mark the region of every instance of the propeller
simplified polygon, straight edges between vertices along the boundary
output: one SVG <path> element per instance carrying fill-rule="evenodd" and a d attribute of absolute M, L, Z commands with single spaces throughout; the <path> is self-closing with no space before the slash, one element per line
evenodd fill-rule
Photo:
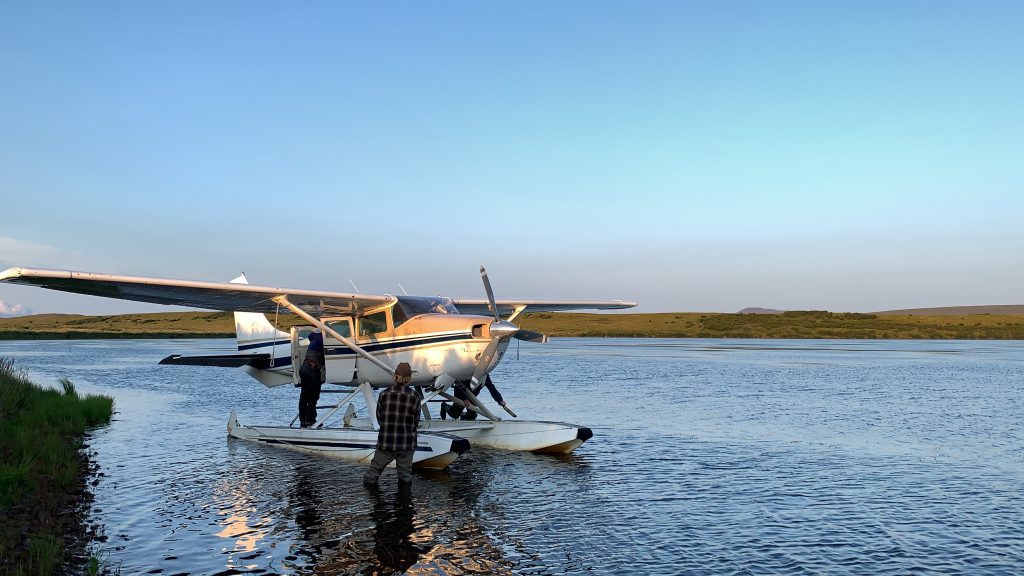
<path fill-rule="evenodd" d="M 474 387 L 480 384 L 485 376 L 501 342 L 512 338 L 532 342 L 544 343 L 548 341 L 548 337 L 541 333 L 520 329 L 514 324 L 501 318 L 499 314 L 489 279 L 485 268 L 481 266 L 480 271 L 488 301 L 488 305 L 494 316 L 495 321 L 491 323 L 489 330 L 492 339 L 480 357 L 471 379 Z"/>
<path fill-rule="evenodd" d="M 512 336 L 518 340 L 539 343 L 547 343 L 549 339 L 547 335 L 532 331 L 520 329 Z"/>

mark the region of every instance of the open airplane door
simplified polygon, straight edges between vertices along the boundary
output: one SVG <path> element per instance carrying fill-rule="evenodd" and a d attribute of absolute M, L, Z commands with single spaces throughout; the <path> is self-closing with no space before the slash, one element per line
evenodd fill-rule
<path fill-rule="evenodd" d="M 345 384 L 355 381 L 357 356 L 344 345 L 328 333 L 325 337 L 325 382 Z M 309 343 L 308 338 L 315 328 L 309 325 L 291 327 L 290 335 L 293 372 L 293 380 L 297 385 L 300 381 L 299 370 L 305 358 Z M 351 318 L 336 318 L 325 321 L 326 325 L 343 336 L 348 337 L 351 333 Z"/>
<path fill-rule="evenodd" d="M 307 337 L 311 331 L 311 327 L 292 327 L 290 330 L 291 354 L 293 383 L 297 386 L 300 382 L 299 369 L 305 357 L 306 350 L 308 347 L 308 339 L 306 347 L 301 345 L 302 339 Z"/>

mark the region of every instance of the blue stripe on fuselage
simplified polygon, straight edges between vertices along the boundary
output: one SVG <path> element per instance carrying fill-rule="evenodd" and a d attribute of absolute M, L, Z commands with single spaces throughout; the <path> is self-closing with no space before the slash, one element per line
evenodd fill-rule
<path fill-rule="evenodd" d="M 254 344 L 239 345 L 238 348 L 239 351 L 249 350 L 257 348 L 270 347 L 277 345 L 282 346 L 286 346 L 290 351 L 290 341 L 286 340 L 280 340 L 276 341 L 271 341 L 252 343 Z"/>
<path fill-rule="evenodd" d="M 414 338 L 403 340 L 391 340 L 382 342 L 368 343 L 364 345 L 360 345 L 365 351 L 372 353 L 401 348 L 416 347 L 427 345 L 464 340 L 472 340 L 471 333 L 464 333 L 434 336 Z M 333 346 L 331 347 L 325 347 L 325 354 L 329 356 L 353 356 L 357 353 L 345 346 Z"/>
<path fill-rule="evenodd" d="M 473 340 L 472 334 L 468 332 L 461 332 L 456 334 L 448 334 L 432 336 L 424 336 L 399 340 L 389 340 L 381 342 L 371 342 L 359 345 L 366 351 L 372 353 L 400 348 L 413 347 L 464 340 Z M 329 357 L 338 357 L 355 356 L 355 352 L 345 346 L 325 346 L 325 355 Z M 238 351 L 250 350 L 258 348 L 274 347 L 276 342 L 272 341 L 260 342 L 238 346 Z M 277 341 L 275 345 L 287 345 L 290 352 L 290 341 Z"/>

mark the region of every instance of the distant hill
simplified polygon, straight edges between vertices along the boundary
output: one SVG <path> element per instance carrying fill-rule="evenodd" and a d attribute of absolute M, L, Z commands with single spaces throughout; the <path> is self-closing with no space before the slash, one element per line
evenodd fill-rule
<path fill-rule="evenodd" d="M 750 307 L 742 309 L 737 314 L 782 314 L 785 312 L 782 310 L 771 309 L 756 307 Z"/>
<path fill-rule="evenodd" d="M 1007 315 L 1024 314 L 1024 305 L 991 305 L 987 306 L 962 306 L 927 308 L 903 309 L 874 312 L 874 314 L 881 315 L 903 315 L 926 316 L 945 316 L 968 315 L 986 314 L 997 315 Z"/>
<path fill-rule="evenodd" d="M 91 316 L 68 314 L 42 314 L 0 319 L 0 339 L 100 338 L 181 338 L 204 337 L 235 337 L 234 324 L 231 312 L 178 312 Z"/>
<path fill-rule="evenodd" d="M 624 314 L 545 313 L 526 314 L 516 321 L 522 328 L 556 336 L 620 337 L 625 336 L 683 338 L 820 338 L 915 339 L 1005 339 L 1024 340 L 1024 315 L 982 315 L 960 316 L 884 315 L 819 311 L 787 311 L 780 314 L 750 314 L 680 313 Z"/>
<path fill-rule="evenodd" d="M 998 307 L 966 307 L 910 310 L 876 314 L 838 313 L 823 311 L 787 311 L 780 313 L 754 313 L 732 314 L 699 313 L 609 314 L 577 313 L 541 313 L 525 314 L 516 321 L 523 329 L 537 331 L 555 337 L 652 337 L 675 338 L 830 338 L 1005 339 L 1024 340 L 1024 306 L 1002 306 Z M 88 316 L 47 314 L 0 319 L 0 339 L 131 338 L 186 338 L 209 337 L 230 338 L 234 336 L 234 322 L 230 312 L 170 312 L 111 316 Z M 301 321 L 292 315 L 282 315 L 276 322 L 285 330 Z M 1008 309 L 1018 312 L 1014 314 L 991 313 Z M 929 315 L 922 314 L 924 310 L 934 311 Z"/>

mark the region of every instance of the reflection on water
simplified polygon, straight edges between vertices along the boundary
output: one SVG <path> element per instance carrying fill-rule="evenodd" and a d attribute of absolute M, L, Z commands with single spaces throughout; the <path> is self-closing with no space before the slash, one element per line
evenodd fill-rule
<path fill-rule="evenodd" d="M 378 563 L 384 568 L 403 572 L 417 564 L 420 556 L 431 547 L 417 544 L 413 539 L 415 511 L 409 486 L 400 486 L 394 498 L 390 500 L 381 495 L 380 490 L 372 490 L 374 533 L 374 554 Z"/>
<path fill-rule="evenodd" d="M 1024 342 L 797 341 L 575 339 L 522 347 L 521 361 L 509 356 L 494 374 L 503 394 L 520 415 L 542 420 L 567 420 L 591 426 L 596 436 L 571 456 L 557 457 L 476 449 L 443 472 L 418 473 L 411 491 L 399 493 L 393 470 L 386 471 L 379 492 L 361 487 L 362 466 L 226 438 L 225 423 L 232 408 L 247 422 L 281 423 L 294 417 L 297 391 L 291 387 L 268 390 L 235 370 L 157 366 L 156 361 L 172 352 L 211 353 L 231 351 L 232 340 L 162 341 L 0 342 L 0 356 L 15 357 L 41 383 L 68 376 L 82 392 L 104 392 L 116 397 L 116 420 L 89 441 L 101 469 L 92 516 L 106 531 L 98 550 L 125 574 L 597 574 L 840 573 L 859 574 L 931 572 L 1013 574 L 1024 572 L 1024 431 L 1019 422 L 1024 409 Z"/>
<path fill-rule="evenodd" d="M 226 567 L 243 570 L 253 570 L 259 565 L 250 562 L 260 554 L 252 554 L 269 532 L 268 526 L 272 525 L 272 519 L 266 516 L 257 516 L 257 510 L 252 503 L 253 497 L 245 491 L 246 487 L 243 483 L 238 486 L 231 487 L 232 500 L 230 509 L 217 512 L 223 517 L 219 522 L 223 528 L 216 535 L 231 544 L 224 546 L 220 551 L 227 556 Z"/>

